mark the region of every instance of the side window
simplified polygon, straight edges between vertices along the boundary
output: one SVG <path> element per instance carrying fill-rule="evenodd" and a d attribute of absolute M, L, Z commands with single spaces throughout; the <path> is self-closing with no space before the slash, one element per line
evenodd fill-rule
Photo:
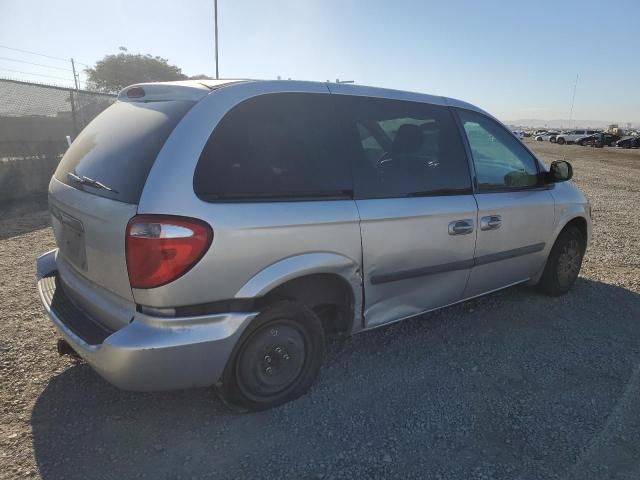
<path fill-rule="evenodd" d="M 536 160 L 517 139 L 495 121 L 479 113 L 467 110 L 459 109 L 458 114 L 464 127 L 472 153 L 475 168 L 479 191 L 489 191 L 536 186 L 538 182 L 538 173 Z"/>
<path fill-rule="evenodd" d="M 354 143 L 351 152 L 355 168 L 354 172 L 355 198 L 379 198 L 462 194 L 471 193 L 471 181 L 465 152 L 451 113 L 447 108 L 423 103 L 344 95 L 335 95 L 334 99 L 343 121 L 342 126 L 346 133 L 345 138 L 352 132 L 350 136 Z"/>
<path fill-rule="evenodd" d="M 336 124 L 334 111 L 328 94 L 279 93 L 258 96 L 244 101 L 230 110 L 215 128 L 200 157 L 194 176 L 194 189 L 197 196 L 206 201 L 314 198 L 343 198 L 352 196 L 352 177 L 348 156 L 341 151 L 340 133 Z"/>

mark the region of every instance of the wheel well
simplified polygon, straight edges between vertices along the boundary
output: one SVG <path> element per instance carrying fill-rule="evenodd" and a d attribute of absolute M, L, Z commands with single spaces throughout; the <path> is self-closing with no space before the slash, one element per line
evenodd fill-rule
<path fill-rule="evenodd" d="M 571 220 L 563 227 L 562 231 L 566 230 L 570 226 L 579 228 L 578 229 L 581 233 L 586 243 L 588 237 L 587 224 L 586 220 L 582 217 L 576 217 Z"/>
<path fill-rule="evenodd" d="M 290 280 L 275 288 L 264 296 L 259 302 L 258 306 L 263 307 L 276 301 L 285 299 L 295 301 L 303 304 L 314 311 L 319 317 L 326 333 L 346 333 L 351 330 L 354 316 L 354 297 L 352 289 L 348 282 L 337 274 L 313 274 Z"/>

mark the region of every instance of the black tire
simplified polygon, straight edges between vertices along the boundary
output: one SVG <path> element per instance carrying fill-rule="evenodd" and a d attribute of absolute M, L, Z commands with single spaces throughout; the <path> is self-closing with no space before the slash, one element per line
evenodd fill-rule
<path fill-rule="evenodd" d="M 566 293 L 570 290 L 578 276 L 584 255 L 586 246 L 586 240 L 579 229 L 573 226 L 568 226 L 561 232 L 552 248 L 546 263 L 544 271 L 537 287 L 543 292 L 549 295 L 556 296 L 562 295 Z"/>
<path fill-rule="evenodd" d="M 225 402 L 233 406 L 253 411 L 265 410 L 293 400 L 304 394 L 316 379 L 322 362 L 324 346 L 324 331 L 320 320 L 315 313 L 303 305 L 290 301 L 280 301 L 268 307 L 254 319 L 245 331 L 235 348 L 223 375 L 222 387 L 218 390 Z"/>
<path fill-rule="evenodd" d="M 580 146 L 585 146 L 585 142 L 581 140 L 582 141 L 578 141 L 577 144 Z"/>
<path fill-rule="evenodd" d="M 563 145 L 567 142 L 566 141 L 565 139 L 561 137 L 562 138 L 558 138 L 556 141 L 557 144 Z"/>

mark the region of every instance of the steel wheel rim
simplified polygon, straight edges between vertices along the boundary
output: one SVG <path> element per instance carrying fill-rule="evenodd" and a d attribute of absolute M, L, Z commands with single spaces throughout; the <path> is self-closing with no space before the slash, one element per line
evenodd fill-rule
<path fill-rule="evenodd" d="M 251 334 L 243 344 L 239 353 L 235 371 L 238 386 L 245 396 L 255 401 L 264 401 L 285 391 L 301 376 L 306 363 L 306 356 L 308 349 L 308 342 L 306 333 L 296 322 L 286 319 L 282 319 L 264 326 Z"/>

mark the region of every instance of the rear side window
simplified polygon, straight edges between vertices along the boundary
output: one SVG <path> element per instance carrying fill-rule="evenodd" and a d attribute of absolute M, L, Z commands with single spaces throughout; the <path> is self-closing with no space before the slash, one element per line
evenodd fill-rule
<path fill-rule="evenodd" d="M 55 178 L 65 183 L 91 193 L 127 203 L 138 203 L 149 172 L 158 154 L 171 132 L 195 102 L 188 101 L 163 101 L 159 102 L 117 102 L 99 115 L 83 130 L 65 154 L 55 173 Z M 107 187 L 111 190 L 73 180 L 73 176 L 94 180 Z"/>
<path fill-rule="evenodd" d="M 336 95 L 335 100 L 341 117 L 346 136 L 351 138 L 355 145 L 350 151 L 355 165 L 355 194 L 357 198 L 380 198 L 460 194 L 471 193 L 471 179 L 467 160 L 461 138 L 450 111 L 445 107 L 423 103 L 354 96 Z"/>
<path fill-rule="evenodd" d="M 197 196 L 206 201 L 228 201 L 330 198 L 343 198 L 352 196 L 351 173 L 349 163 L 342 150 L 339 131 L 329 94 L 277 93 L 257 96 L 240 103 L 228 112 L 214 130 L 203 151 L 196 168 L 194 179 L 194 189 Z"/>

